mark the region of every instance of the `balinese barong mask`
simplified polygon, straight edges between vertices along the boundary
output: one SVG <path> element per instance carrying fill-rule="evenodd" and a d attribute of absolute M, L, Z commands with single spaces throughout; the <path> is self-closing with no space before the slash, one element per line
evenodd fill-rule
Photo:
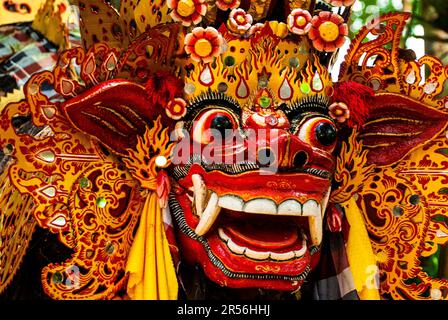
<path fill-rule="evenodd" d="M 331 179 L 335 165 L 332 152 L 336 144 L 336 124 L 327 112 L 330 102 L 328 95 L 328 74 L 315 58 L 298 52 L 306 52 L 308 47 L 276 37 L 268 25 L 247 40 L 237 39 L 227 41 L 228 53 L 219 57 L 214 65 L 194 63 L 194 70 L 186 80 L 188 110 L 182 124 L 191 142 L 191 152 L 182 161 L 173 157 L 173 162 L 183 162 L 174 166 L 173 176 L 180 185 L 170 202 L 172 211 L 180 228 L 179 237 L 183 252 L 194 252 L 197 254 L 184 256 L 188 261 L 202 265 L 208 277 L 222 285 L 233 287 L 257 287 L 284 290 L 293 290 L 299 287 L 317 261 L 319 248 L 322 240 L 322 223 L 330 192 Z M 181 142 L 178 151 L 186 153 Z M 301 63 L 305 68 L 298 68 Z"/>
<path fill-rule="evenodd" d="M 199 265 L 209 279 L 223 286 L 235 288 L 258 288 L 291 291 L 298 290 L 319 261 L 324 232 L 342 230 L 341 214 L 334 205 L 348 200 L 364 188 L 363 180 L 387 168 L 396 168 L 411 150 L 439 135 L 446 126 L 446 114 L 441 110 L 447 100 L 439 97 L 446 74 L 435 71 L 432 78 L 421 80 L 420 63 L 441 64 L 434 58 L 417 62 L 406 57 L 396 45 L 408 15 L 389 15 L 377 21 L 355 39 L 342 67 L 338 83 L 332 83 L 329 67 L 334 52 L 343 45 L 348 32 L 346 10 L 333 14 L 325 4 L 315 7 L 307 1 L 299 1 L 297 7 L 287 7 L 284 23 L 276 21 L 253 24 L 267 15 L 251 5 L 246 11 L 238 8 L 239 2 L 219 1 L 211 3 L 181 0 L 168 2 L 171 17 L 184 26 L 175 23 L 152 26 L 138 38 L 134 33 L 129 47 L 121 52 L 99 42 L 88 50 L 74 49 L 62 54 L 56 71 L 36 76 L 26 87 L 29 102 L 10 106 L 4 113 L 6 121 L 17 114 L 32 114 L 35 125 L 49 125 L 55 133 L 47 142 L 36 142 L 35 156 L 46 164 L 61 161 L 111 162 L 111 168 L 96 170 L 81 166 L 83 175 L 73 174 L 76 187 L 67 186 L 76 196 L 60 196 L 56 188 L 33 191 L 17 177 L 19 184 L 34 197 L 59 198 L 70 203 L 61 210 L 51 201 L 51 214 L 40 207 L 37 214 L 39 225 L 60 233 L 64 243 L 78 251 L 71 264 L 94 259 L 86 265 L 85 297 L 101 296 L 101 284 L 113 282 L 116 287 L 102 296 L 111 296 L 123 286 L 123 262 L 129 252 L 143 197 L 142 189 L 156 192 L 163 212 L 169 212 L 173 220 L 174 236 L 166 229 L 173 254 L 189 265 Z M 119 181 L 111 188 L 116 194 L 110 214 L 115 219 L 123 212 L 123 224 L 112 229 L 92 216 L 83 221 L 91 238 L 102 229 L 101 244 L 90 240 L 76 228 L 72 239 L 65 234 L 74 226 L 60 222 L 80 219 L 68 213 L 88 210 L 89 202 L 103 209 L 107 197 L 92 198 L 97 189 L 108 195 L 107 178 L 110 170 L 110 177 Z M 77 137 L 78 146 L 72 152 L 89 153 L 85 158 L 71 160 L 52 150 L 66 140 L 65 130 Z M 56 297 L 75 297 L 70 289 L 59 296 L 58 285 L 48 280 L 64 270 L 65 266 L 48 266 L 43 282 L 47 292 Z M 113 245 L 121 260 L 114 270 L 104 255 L 87 258 L 87 251 L 102 250 Z M 14 145 L 10 157 L 24 151 L 9 124 L 0 128 L 8 132 L 7 139 L 0 138 L 2 145 Z M 53 102 L 39 94 L 39 85 L 50 82 L 65 101 Z M 108 276 L 96 278 L 88 271 L 106 263 Z M 71 79 L 70 61 L 77 61 L 82 81 Z M 108 234 L 125 233 L 127 241 L 108 241 Z M 195 26 L 202 20 L 216 23 L 216 28 Z M 85 45 L 96 40 L 100 35 L 85 34 Z M 225 19 L 216 18 L 216 12 L 229 10 Z M 73 243 L 90 243 L 85 249 L 76 249 Z M 368 33 L 376 35 L 375 40 L 365 41 Z M 81 3 L 81 14 L 89 8 Z M 359 196 L 360 205 L 369 199 Z"/>

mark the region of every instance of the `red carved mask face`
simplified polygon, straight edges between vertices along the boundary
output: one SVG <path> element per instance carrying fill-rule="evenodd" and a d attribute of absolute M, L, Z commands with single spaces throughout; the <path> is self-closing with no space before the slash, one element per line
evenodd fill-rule
<path fill-rule="evenodd" d="M 179 184 L 170 198 L 170 208 L 177 224 L 177 231 L 183 257 L 187 263 L 201 265 L 208 278 L 224 286 L 239 288 L 252 287 L 280 290 L 293 290 L 298 289 L 318 261 L 323 227 L 323 219 L 329 196 L 335 158 L 332 153 L 336 143 L 336 128 L 332 119 L 325 114 L 328 106 L 328 100 L 324 95 L 300 101 L 294 104 L 280 104 L 269 88 L 259 88 L 254 93 L 250 104 L 243 107 L 235 100 L 223 93 L 209 93 L 201 95 L 191 102 L 183 126 L 183 139 L 178 143 L 173 160 L 174 167 L 173 176 Z"/>

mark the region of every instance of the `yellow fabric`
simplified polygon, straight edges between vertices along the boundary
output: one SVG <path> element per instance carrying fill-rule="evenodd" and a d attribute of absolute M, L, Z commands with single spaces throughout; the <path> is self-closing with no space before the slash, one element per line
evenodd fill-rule
<path fill-rule="evenodd" d="M 359 295 L 362 300 L 380 300 L 380 297 L 378 289 L 371 285 L 365 285 L 368 284 L 372 284 L 373 274 L 376 267 L 376 260 L 360 209 L 358 207 L 354 198 L 341 205 L 345 208 L 346 216 L 350 225 L 350 231 L 347 246 L 347 253 L 350 266 L 353 276 L 356 289 Z"/>
<path fill-rule="evenodd" d="M 147 198 L 141 216 L 141 221 L 130 252 L 127 263 L 126 270 L 129 274 L 127 292 L 130 298 L 134 300 L 173 300 L 177 299 L 178 289 L 178 284 L 174 267 L 169 249 L 169 245 L 165 233 L 162 215 L 157 196 L 155 192 L 151 192 Z"/>
<path fill-rule="evenodd" d="M 38 11 L 38 10 L 45 1 L 46 0 L 34 0 L 32 1 L 27 1 L 26 3 L 30 9 L 29 13 L 22 9 L 18 12 L 14 12 L 7 10 L 3 7 L 3 1 L 1 1 L 0 6 L 0 25 L 5 25 L 14 23 L 25 22 L 29 22 L 33 20 Z M 17 2 L 19 1 L 14 1 Z M 21 1 L 24 2 L 26 1 Z"/>
<path fill-rule="evenodd" d="M 22 90 L 14 89 L 14 91 L 10 93 L 9 93 L 4 97 L 0 97 L 0 113 L 6 106 L 6 105 L 12 102 L 17 102 L 21 100 L 25 97 L 24 94 L 24 92 Z"/>

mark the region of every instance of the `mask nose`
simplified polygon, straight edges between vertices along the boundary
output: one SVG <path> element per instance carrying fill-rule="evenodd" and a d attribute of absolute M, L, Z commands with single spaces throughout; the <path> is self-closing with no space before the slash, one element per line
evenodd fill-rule
<path fill-rule="evenodd" d="M 288 132 L 283 130 L 279 130 L 278 141 L 277 139 L 278 151 L 278 167 L 281 169 L 299 169 L 305 167 L 308 163 L 312 162 L 313 151 L 310 145 L 303 142 L 296 136 Z"/>
<path fill-rule="evenodd" d="M 257 136 L 257 161 L 260 166 L 265 167 L 267 166 L 290 170 L 303 168 L 312 161 L 313 151 L 309 145 L 301 141 L 299 138 L 284 130 L 278 129 L 272 129 L 265 133 L 266 138 L 264 140 L 259 133 Z"/>

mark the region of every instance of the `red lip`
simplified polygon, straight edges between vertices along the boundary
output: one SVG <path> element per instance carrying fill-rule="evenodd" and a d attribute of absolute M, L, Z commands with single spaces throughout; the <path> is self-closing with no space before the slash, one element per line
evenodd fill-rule
<path fill-rule="evenodd" d="M 245 201 L 262 197 L 271 199 L 279 204 L 285 200 L 293 198 L 299 201 L 304 202 L 309 199 L 314 199 L 320 203 L 331 184 L 331 180 L 304 173 L 262 174 L 258 171 L 252 171 L 234 175 L 226 174 L 220 171 L 215 171 L 207 172 L 199 164 L 193 164 L 187 176 L 179 180 L 180 185 L 187 189 L 192 186 L 191 176 L 194 174 L 201 174 L 208 189 L 212 190 L 220 196 L 229 195 L 237 195 Z"/>
<path fill-rule="evenodd" d="M 248 258 L 243 255 L 237 255 L 231 252 L 225 244 L 219 237 L 215 231 L 214 233 L 206 238 L 213 252 L 222 252 L 224 253 L 219 255 L 221 260 L 228 269 L 236 273 L 257 274 L 272 274 L 290 276 L 296 276 L 303 272 L 310 262 L 310 255 L 308 250 L 302 258 L 298 259 L 281 262 L 275 261 L 258 261 Z"/>

